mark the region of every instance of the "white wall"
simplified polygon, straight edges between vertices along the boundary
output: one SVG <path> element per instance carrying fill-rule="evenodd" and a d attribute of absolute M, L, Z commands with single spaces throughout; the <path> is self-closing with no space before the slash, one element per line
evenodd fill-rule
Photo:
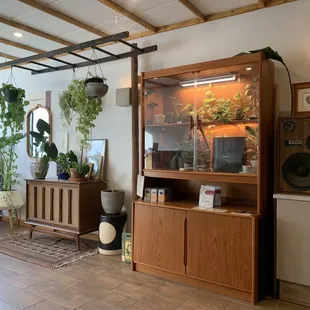
<path fill-rule="evenodd" d="M 157 52 L 140 57 L 139 70 L 143 71 L 164 68 L 229 57 L 244 51 L 270 46 L 282 55 L 291 71 L 293 82 L 310 81 L 310 29 L 309 22 L 310 0 L 297 0 L 299 1 L 271 8 L 174 31 L 160 34 L 138 40 L 138 44 L 145 45 L 158 44 Z M 124 60 L 103 65 L 103 70 L 108 82 L 110 89 L 103 101 L 104 110 L 98 118 L 92 138 L 108 138 L 108 169 L 113 175 L 117 186 L 127 191 L 126 207 L 130 209 L 131 182 L 131 108 L 120 108 L 115 105 L 115 89 L 130 86 L 130 60 Z M 36 92 L 44 90 L 52 90 L 52 106 L 54 134 L 60 131 L 68 131 L 70 135 L 70 147 L 76 149 L 73 124 L 70 129 L 62 128 L 57 101 L 58 93 L 68 85 L 72 78 L 72 72 L 66 71 L 37 76 L 32 76 L 27 72 L 15 69 L 14 74 L 18 86 L 24 88 L 27 93 Z M 18 147 L 21 182 L 20 188 L 24 188 L 23 178 L 30 177 L 28 166 L 28 159 L 25 152 L 25 140 Z M 280 104 L 283 110 L 289 99 L 289 93 L 288 84 L 281 83 Z M 287 80 L 284 69 L 280 66 L 276 71 L 276 79 L 282 82 Z M 0 82 L 6 81 L 10 71 L 0 71 Z M 77 76 L 81 78 L 85 77 L 86 69 L 77 70 Z M 117 50 L 118 46 L 111 46 L 111 50 Z M 52 171 L 50 175 L 56 172 Z"/>

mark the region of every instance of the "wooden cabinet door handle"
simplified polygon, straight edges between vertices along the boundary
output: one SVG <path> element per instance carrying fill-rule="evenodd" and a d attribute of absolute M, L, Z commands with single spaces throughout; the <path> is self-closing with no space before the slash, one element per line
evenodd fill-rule
<path fill-rule="evenodd" d="M 184 265 L 186 268 L 187 264 L 187 219 L 185 219 L 184 222 Z"/>

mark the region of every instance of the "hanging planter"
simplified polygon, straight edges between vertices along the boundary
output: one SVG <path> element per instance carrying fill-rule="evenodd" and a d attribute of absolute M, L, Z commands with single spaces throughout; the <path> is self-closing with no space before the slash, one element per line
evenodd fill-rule
<path fill-rule="evenodd" d="M 13 88 L 9 89 L 9 88 L 3 90 L 6 102 L 10 103 L 15 102 L 17 102 L 18 95 L 18 91 L 13 85 L 9 85 Z"/>
<path fill-rule="evenodd" d="M 92 77 L 90 78 L 85 80 L 86 90 L 87 93 L 89 97 L 93 98 L 97 98 L 99 99 L 103 97 L 107 94 L 109 88 L 107 84 L 105 84 L 105 79 L 98 77 Z"/>

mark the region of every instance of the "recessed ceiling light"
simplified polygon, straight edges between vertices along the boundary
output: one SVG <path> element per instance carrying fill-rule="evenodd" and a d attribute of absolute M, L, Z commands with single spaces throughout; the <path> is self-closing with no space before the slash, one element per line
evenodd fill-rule
<path fill-rule="evenodd" d="M 253 69 L 249 67 L 245 69 L 248 71 L 251 71 Z"/>
<path fill-rule="evenodd" d="M 23 37 L 23 34 L 18 32 L 16 32 L 15 31 L 14 36 L 19 38 Z"/>

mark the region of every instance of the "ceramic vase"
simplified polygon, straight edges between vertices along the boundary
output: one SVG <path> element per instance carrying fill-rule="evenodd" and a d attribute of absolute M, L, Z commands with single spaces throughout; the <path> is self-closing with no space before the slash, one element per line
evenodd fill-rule
<path fill-rule="evenodd" d="M 30 170 L 31 176 L 35 179 L 45 179 L 48 172 L 49 167 L 49 163 L 45 163 L 39 160 L 35 160 L 30 162 Z"/>
<path fill-rule="evenodd" d="M 101 193 L 101 201 L 103 209 L 106 214 L 116 214 L 120 213 L 124 204 L 125 196 L 125 191 L 123 190 L 114 190 L 113 192 L 110 190 L 102 190 Z"/>

